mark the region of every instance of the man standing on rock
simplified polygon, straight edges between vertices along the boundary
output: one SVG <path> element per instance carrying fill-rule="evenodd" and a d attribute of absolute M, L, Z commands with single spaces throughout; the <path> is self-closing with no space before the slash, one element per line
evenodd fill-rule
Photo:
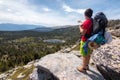
<path fill-rule="evenodd" d="M 88 53 L 85 53 L 83 46 L 87 40 L 90 36 L 92 32 L 93 22 L 92 21 L 92 17 L 91 19 L 93 12 L 93 10 L 89 8 L 90 9 L 86 9 L 85 13 L 84 11 L 85 20 L 82 24 L 82 25 L 79 26 L 80 32 L 82 36 L 81 38 L 80 47 L 80 54 L 81 54 L 83 58 L 83 63 L 81 67 L 80 65 L 77 69 L 81 72 L 87 72 L 85 71 L 89 69 L 88 66 L 90 58 L 90 54 L 92 53 L 92 50 L 88 49 L 89 50 Z"/>

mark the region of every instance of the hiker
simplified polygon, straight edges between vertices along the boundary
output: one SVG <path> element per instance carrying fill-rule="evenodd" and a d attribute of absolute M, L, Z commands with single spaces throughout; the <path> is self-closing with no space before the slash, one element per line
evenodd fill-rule
<path fill-rule="evenodd" d="M 89 65 L 90 56 L 93 51 L 93 49 L 96 49 L 102 45 L 105 45 L 103 44 L 108 43 L 112 41 L 111 33 L 110 35 L 109 33 L 105 31 L 105 29 L 107 26 L 108 21 L 104 13 L 102 12 L 98 12 L 94 17 L 94 19 L 91 18 L 93 13 L 93 10 L 91 9 L 86 9 L 86 12 L 85 10 L 84 15 L 86 20 L 79 26 L 80 30 L 80 32 L 82 36 L 80 44 L 80 52 L 83 58 L 83 63 L 81 67 L 80 65 L 77 69 L 81 72 L 87 72 L 85 71 L 89 69 L 88 63 Z"/>
<path fill-rule="evenodd" d="M 88 66 L 90 58 L 91 52 L 92 54 L 92 50 L 88 49 L 88 53 L 86 54 L 84 51 L 83 45 L 84 45 L 87 40 L 90 36 L 92 31 L 93 22 L 92 21 L 92 17 L 91 19 L 93 12 L 93 10 L 89 8 L 90 9 L 86 9 L 84 13 L 85 20 L 79 27 L 81 35 L 82 35 L 80 45 L 80 52 L 83 58 L 82 57 L 83 63 L 83 64 L 77 68 L 80 72 L 86 72 L 87 69 L 88 71 Z"/>

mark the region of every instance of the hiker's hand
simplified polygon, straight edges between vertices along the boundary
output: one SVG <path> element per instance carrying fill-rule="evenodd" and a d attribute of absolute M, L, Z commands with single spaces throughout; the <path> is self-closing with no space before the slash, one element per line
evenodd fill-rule
<path fill-rule="evenodd" d="M 82 23 L 82 21 L 80 20 L 76 21 L 78 22 L 80 26 L 78 27 L 81 27 Z"/>
<path fill-rule="evenodd" d="M 82 21 L 80 20 L 78 20 L 78 23 L 82 23 Z"/>

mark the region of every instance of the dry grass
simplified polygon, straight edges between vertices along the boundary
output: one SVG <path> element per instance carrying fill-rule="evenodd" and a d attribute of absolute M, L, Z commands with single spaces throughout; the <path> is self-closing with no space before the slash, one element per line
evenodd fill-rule
<path fill-rule="evenodd" d="M 31 65 L 31 67 L 27 68 L 22 67 L 17 69 L 15 73 L 11 76 L 10 77 L 9 79 L 16 80 L 29 80 L 29 76 L 32 72 L 35 67 L 34 65 Z M 22 75 L 26 75 L 22 78 L 20 79 L 17 78 L 22 72 Z"/>

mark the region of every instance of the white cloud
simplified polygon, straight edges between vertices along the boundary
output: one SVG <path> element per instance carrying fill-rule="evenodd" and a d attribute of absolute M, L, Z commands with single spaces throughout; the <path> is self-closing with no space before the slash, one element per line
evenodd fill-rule
<path fill-rule="evenodd" d="M 67 5 L 63 5 L 63 9 L 68 12 L 73 12 L 74 10 L 68 6 Z"/>
<path fill-rule="evenodd" d="M 69 6 L 65 4 L 63 4 L 63 9 L 67 12 L 75 12 L 81 14 L 83 14 L 85 10 L 86 9 L 74 9 Z"/>
<path fill-rule="evenodd" d="M 23 24 L 28 24 L 43 25 L 51 26 L 64 25 L 71 25 L 76 24 L 76 20 L 80 17 L 74 16 L 71 17 L 69 13 L 68 16 L 65 16 L 60 13 L 57 12 L 48 8 L 44 8 L 43 7 L 44 12 L 41 12 L 34 10 L 33 6 L 34 8 L 34 6 L 29 4 L 27 0 L 18 0 L 20 1 L 16 0 L 1 0 L 0 3 L 0 23 L 8 23 Z M 38 8 L 41 9 L 42 9 L 42 8 Z M 49 12 L 50 11 L 52 12 Z"/>
<path fill-rule="evenodd" d="M 46 12 L 52 11 L 51 10 L 51 9 L 45 7 L 45 8 L 42 9 Z"/>

